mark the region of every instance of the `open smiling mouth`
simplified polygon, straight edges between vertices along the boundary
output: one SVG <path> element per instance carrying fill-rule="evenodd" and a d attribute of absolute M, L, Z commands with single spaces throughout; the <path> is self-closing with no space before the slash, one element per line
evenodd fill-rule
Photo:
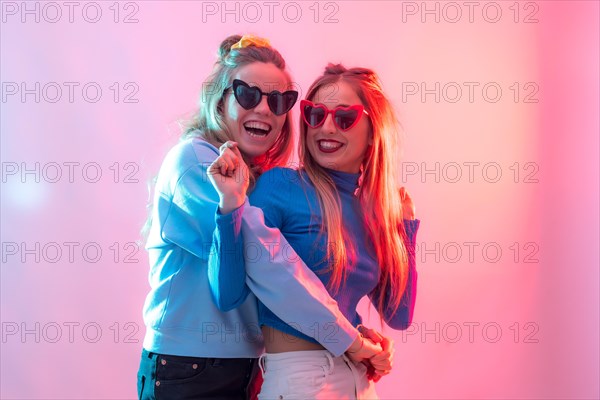
<path fill-rule="evenodd" d="M 332 153 L 338 150 L 342 147 L 344 146 L 344 144 L 336 141 L 330 140 L 319 140 L 317 141 L 319 150 L 326 153 Z"/>
<path fill-rule="evenodd" d="M 251 121 L 244 123 L 244 127 L 250 136 L 258 138 L 263 138 L 267 136 L 271 132 L 272 128 L 269 124 L 263 122 L 255 121 Z"/>

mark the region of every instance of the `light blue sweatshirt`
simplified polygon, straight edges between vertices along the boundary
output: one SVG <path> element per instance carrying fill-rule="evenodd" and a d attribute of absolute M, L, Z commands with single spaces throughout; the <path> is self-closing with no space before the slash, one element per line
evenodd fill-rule
<path fill-rule="evenodd" d="M 151 288 L 144 305 L 144 320 L 147 328 L 143 346 L 146 350 L 157 353 L 185 356 L 225 358 L 256 358 L 263 352 L 263 340 L 259 329 L 256 296 L 284 321 L 307 330 L 316 322 L 322 325 L 336 325 L 335 334 L 322 344 L 335 355 L 342 354 L 356 338 L 357 332 L 342 314 L 317 277 L 302 263 L 257 265 L 247 271 L 249 277 L 255 278 L 258 283 L 251 288 L 253 292 L 234 310 L 223 312 L 218 309 L 211 294 L 207 271 L 207 266 L 215 229 L 215 219 L 219 198 L 207 175 L 207 169 L 219 153 L 217 148 L 198 138 L 191 138 L 178 143 L 167 155 L 161 167 L 156 184 L 151 226 L 146 246 L 149 254 L 150 266 L 149 280 Z M 245 221 L 262 225 L 261 215 L 258 210 L 249 206 Z M 281 301 L 280 289 L 284 285 L 288 294 L 303 306 Z M 313 337 L 320 340 L 316 331 Z"/>

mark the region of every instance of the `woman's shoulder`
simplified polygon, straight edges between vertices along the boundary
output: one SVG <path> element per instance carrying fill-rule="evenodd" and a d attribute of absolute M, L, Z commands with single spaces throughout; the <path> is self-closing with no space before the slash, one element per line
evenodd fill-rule
<path fill-rule="evenodd" d="M 185 176 L 188 176 L 199 185 L 209 183 L 208 178 L 200 179 L 195 179 L 191 177 L 204 177 L 209 166 L 218 156 L 218 149 L 207 142 L 197 137 L 182 140 L 170 149 L 164 159 L 160 168 L 157 180 L 157 188 L 164 192 L 174 191 L 176 186 L 180 183 Z"/>
<path fill-rule="evenodd" d="M 218 149 L 209 143 L 197 137 L 190 137 L 182 140 L 171 148 L 167 154 L 163 162 L 163 167 L 173 172 L 178 172 L 181 174 L 193 167 L 198 166 L 207 168 L 219 155 Z"/>
<path fill-rule="evenodd" d="M 256 184 L 251 193 L 251 198 L 256 199 L 260 198 L 262 199 L 269 198 L 269 201 L 288 199 L 295 197 L 300 187 L 298 170 L 292 168 L 282 167 L 275 167 L 266 171 L 257 178 Z"/>
<path fill-rule="evenodd" d="M 213 145 L 199 137 L 191 137 L 183 139 L 170 150 L 169 155 L 176 159 L 186 160 L 197 163 L 207 162 L 211 163 L 219 156 L 219 150 Z"/>
<path fill-rule="evenodd" d="M 263 184 L 289 183 L 297 182 L 299 178 L 299 173 L 297 169 L 286 167 L 275 167 L 266 171 L 259 177 L 257 181 Z"/>

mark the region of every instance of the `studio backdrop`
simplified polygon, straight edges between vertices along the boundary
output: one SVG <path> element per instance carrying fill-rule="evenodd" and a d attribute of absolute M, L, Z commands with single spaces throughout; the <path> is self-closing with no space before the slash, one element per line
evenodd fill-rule
<path fill-rule="evenodd" d="M 148 289 L 148 260 L 140 233 L 148 213 L 149 188 L 167 151 L 180 139 L 181 126 L 197 109 L 220 42 L 229 35 L 250 33 L 267 38 L 284 56 L 301 99 L 328 62 L 372 68 L 378 73 L 402 123 L 401 181 L 413 198 L 421 225 L 417 240 L 418 291 L 414 322 L 405 332 L 382 328 L 396 343 L 395 369 L 376 385 L 383 399 L 598 399 L 599 387 L 598 153 L 599 149 L 599 3 L 595 1 L 214 1 L 1 1 L 1 303 L 0 397 L 4 399 L 135 399 L 136 374 L 145 330 L 141 312 Z M 368 326 L 381 329 L 376 311 L 364 300 L 359 310 Z M 297 128 L 299 112 L 295 105 L 293 125 Z"/>

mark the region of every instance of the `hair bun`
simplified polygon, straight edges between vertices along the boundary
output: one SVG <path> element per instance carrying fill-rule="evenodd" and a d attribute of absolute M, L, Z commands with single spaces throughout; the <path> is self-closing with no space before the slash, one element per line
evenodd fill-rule
<path fill-rule="evenodd" d="M 347 71 L 347 68 L 341 64 L 337 64 L 329 63 L 328 64 L 325 68 L 325 70 L 324 74 L 329 75 L 338 75 L 342 74 Z"/>
<path fill-rule="evenodd" d="M 329 63 L 325 68 L 324 75 L 343 75 L 347 76 L 358 75 L 365 75 L 371 77 L 376 75 L 374 71 L 370 69 L 361 67 L 347 68 L 341 64 L 337 64 Z"/>
<path fill-rule="evenodd" d="M 219 59 L 223 59 L 227 57 L 231 50 L 231 48 L 235 43 L 239 42 L 242 37 L 241 35 L 231 35 L 222 41 L 219 48 L 218 55 Z"/>

